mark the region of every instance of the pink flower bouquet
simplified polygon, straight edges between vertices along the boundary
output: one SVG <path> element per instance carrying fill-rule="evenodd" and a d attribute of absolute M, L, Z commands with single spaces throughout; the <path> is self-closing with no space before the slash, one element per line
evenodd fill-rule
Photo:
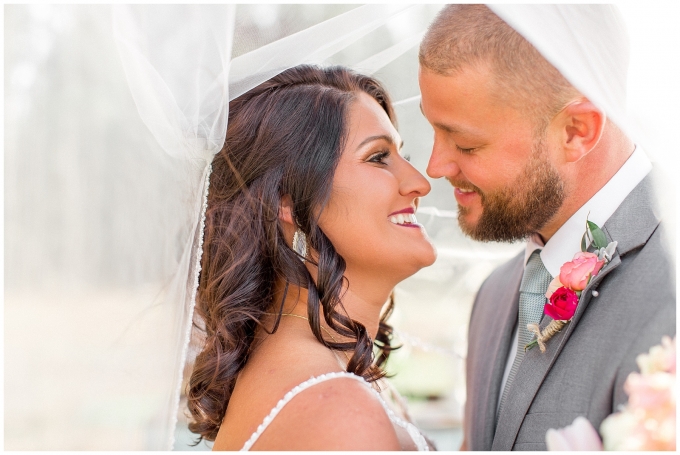
<path fill-rule="evenodd" d="M 676 371 L 676 348 L 675 339 L 664 337 L 661 345 L 655 346 L 646 354 L 642 354 L 636 359 L 641 373 L 631 373 L 624 384 L 624 388 L 629 397 L 629 402 L 622 411 L 612 414 L 603 421 L 600 430 L 603 442 L 597 437 L 597 433 L 590 423 L 582 417 L 577 418 L 571 426 L 558 430 L 550 429 L 546 435 L 547 450 L 618 450 L 623 451 L 640 450 L 676 450 L 676 397 L 675 393 Z"/>

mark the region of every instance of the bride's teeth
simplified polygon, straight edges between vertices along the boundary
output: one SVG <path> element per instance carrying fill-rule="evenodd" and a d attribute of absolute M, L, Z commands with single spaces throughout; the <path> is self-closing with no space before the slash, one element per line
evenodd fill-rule
<path fill-rule="evenodd" d="M 397 214 L 389 217 L 389 221 L 394 224 L 402 225 L 405 224 L 413 224 L 417 223 L 417 220 L 414 214 Z"/>

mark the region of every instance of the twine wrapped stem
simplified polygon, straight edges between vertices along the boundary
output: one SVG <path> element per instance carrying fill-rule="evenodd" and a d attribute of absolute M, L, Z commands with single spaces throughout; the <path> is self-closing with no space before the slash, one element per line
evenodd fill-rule
<path fill-rule="evenodd" d="M 554 320 L 549 323 L 549 325 L 541 332 L 538 324 L 534 323 L 527 324 L 527 329 L 531 332 L 535 334 L 537 338 L 525 347 L 525 351 L 531 349 L 537 344 L 541 352 L 544 353 L 546 349 L 545 343 L 561 330 L 569 321 L 561 320 Z"/>

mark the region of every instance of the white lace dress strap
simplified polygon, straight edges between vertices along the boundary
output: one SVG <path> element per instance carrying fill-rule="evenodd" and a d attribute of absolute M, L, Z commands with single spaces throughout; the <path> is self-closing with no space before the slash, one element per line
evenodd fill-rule
<path fill-rule="evenodd" d="M 362 377 L 358 377 L 363 380 L 365 384 L 369 386 L 376 396 L 382 405 L 392 423 L 401 427 L 407 431 L 418 451 L 429 451 L 429 445 L 424 437 L 415 425 L 397 416 L 394 412 L 384 400 L 380 394 L 366 381 Z"/>
<path fill-rule="evenodd" d="M 253 445 L 286 404 L 290 402 L 295 396 L 310 387 L 328 380 L 342 377 L 346 377 L 365 382 L 363 378 L 353 374 L 344 372 L 333 372 L 310 378 L 298 385 L 284 395 L 259 426 L 244 445 L 241 451 L 249 451 Z"/>
<path fill-rule="evenodd" d="M 254 444 L 276 416 L 283 408 L 288 403 L 298 394 L 307 389 L 315 385 L 332 379 L 341 378 L 350 378 L 358 381 L 369 387 L 374 393 L 383 407 L 391 421 L 395 424 L 405 429 L 412 439 L 418 450 L 423 451 L 429 451 L 429 446 L 426 440 L 414 425 L 403 420 L 394 413 L 376 390 L 362 377 L 351 373 L 343 372 L 331 372 L 315 377 L 303 382 L 284 395 L 246 442 L 240 451 L 249 451 Z"/>

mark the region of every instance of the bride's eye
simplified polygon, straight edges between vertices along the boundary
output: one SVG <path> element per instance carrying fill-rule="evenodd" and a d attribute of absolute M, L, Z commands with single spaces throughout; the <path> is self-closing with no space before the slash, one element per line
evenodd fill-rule
<path fill-rule="evenodd" d="M 382 164 L 384 165 L 387 164 L 384 160 L 391 154 L 388 150 L 384 150 L 373 154 L 367 159 L 367 162 Z"/>

